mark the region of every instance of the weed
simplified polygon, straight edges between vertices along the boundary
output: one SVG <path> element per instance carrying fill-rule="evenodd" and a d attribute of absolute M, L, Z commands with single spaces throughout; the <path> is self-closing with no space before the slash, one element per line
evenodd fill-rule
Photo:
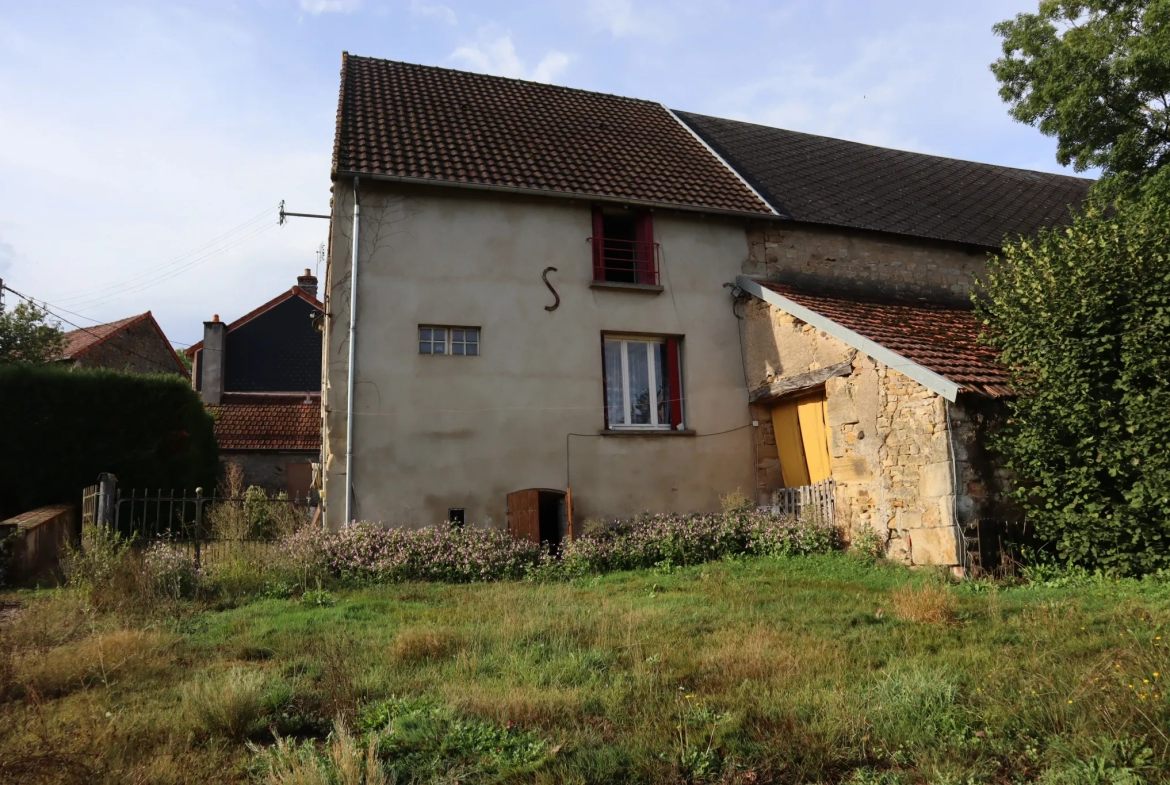
<path fill-rule="evenodd" d="M 201 729 L 214 736 L 241 742 L 257 729 L 265 715 L 267 692 L 264 674 L 254 670 L 236 667 L 224 673 L 205 676 L 188 685 L 183 696 L 184 709 L 193 716 Z"/>
<path fill-rule="evenodd" d="M 755 507 L 753 500 L 744 493 L 741 489 L 738 488 L 733 491 L 726 493 L 720 497 L 721 510 L 725 516 L 737 516 L 745 514 L 752 511 Z"/>
<path fill-rule="evenodd" d="M 391 650 L 392 655 L 397 661 L 407 664 L 413 664 L 444 659 L 449 657 L 461 647 L 461 637 L 455 632 L 448 629 L 412 629 L 404 630 L 397 635 Z"/>
<path fill-rule="evenodd" d="M 957 602 L 953 594 L 943 587 L 931 583 L 918 586 L 908 585 L 896 589 L 891 595 L 891 602 L 898 617 L 906 621 L 921 624 L 945 625 L 955 622 L 957 611 Z"/>

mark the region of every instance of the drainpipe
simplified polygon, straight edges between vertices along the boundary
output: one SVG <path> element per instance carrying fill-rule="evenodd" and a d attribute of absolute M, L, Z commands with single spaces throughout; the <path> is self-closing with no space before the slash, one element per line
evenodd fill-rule
<path fill-rule="evenodd" d="M 958 496 L 959 492 L 957 463 L 954 444 L 953 421 L 951 415 L 950 402 L 944 398 L 944 414 L 946 418 L 948 453 L 949 451 L 952 485 L 951 504 L 952 522 L 955 530 L 956 542 L 960 564 L 964 573 L 964 579 L 970 578 L 970 560 L 963 528 L 958 519 Z"/>
<path fill-rule="evenodd" d="M 348 363 L 347 397 L 346 450 L 346 478 L 345 519 L 346 525 L 353 520 L 353 499 L 354 495 L 353 476 L 354 405 L 355 395 L 355 361 L 357 298 L 359 236 L 360 222 L 360 206 L 358 202 L 358 192 L 359 178 L 354 176 L 354 209 L 352 235 L 351 268 Z"/>

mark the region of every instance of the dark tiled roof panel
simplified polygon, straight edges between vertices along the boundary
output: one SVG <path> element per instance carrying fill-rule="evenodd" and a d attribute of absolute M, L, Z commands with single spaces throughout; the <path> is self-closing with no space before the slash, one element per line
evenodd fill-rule
<path fill-rule="evenodd" d="M 366 173 L 458 183 L 509 187 L 679 205 L 692 208 L 772 214 L 759 198 L 713 156 L 661 104 L 538 83 L 344 54 L 332 172 Z"/>
<path fill-rule="evenodd" d="M 919 301 L 869 300 L 852 295 L 818 293 L 779 283 L 759 282 L 765 287 L 811 310 L 960 385 L 964 390 L 993 397 L 1012 396 L 1007 370 L 998 363 L 996 351 L 978 343 L 981 324 L 971 310 Z"/>
<path fill-rule="evenodd" d="M 1039 228 L 1068 222 L 1071 206 L 1079 205 L 1086 197 L 1092 180 L 901 151 L 748 123 L 688 113 L 675 112 L 766 197 L 774 208 L 794 220 L 932 238 L 1000 248 L 1006 236 L 1031 235 Z"/>
<path fill-rule="evenodd" d="M 321 446 L 321 411 L 319 403 L 227 403 L 206 405 L 215 419 L 214 428 L 219 447 L 224 450 L 319 450 Z"/>

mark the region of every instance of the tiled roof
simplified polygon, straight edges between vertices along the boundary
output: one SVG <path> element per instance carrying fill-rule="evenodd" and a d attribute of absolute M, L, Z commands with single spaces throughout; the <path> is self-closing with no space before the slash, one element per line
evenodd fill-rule
<path fill-rule="evenodd" d="M 64 348 L 61 359 L 75 359 L 82 354 L 107 340 L 115 335 L 145 319 L 151 317 L 149 312 L 108 323 L 70 331 L 64 334 Z"/>
<path fill-rule="evenodd" d="M 298 402 L 230 402 L 206 405 L 215 419 L 214 429 L 220 450 L 321 450 L 321 411 L 319 398 L 305 404 L 302 397 Z"/>
<path fill-rule="evenodd" d="M 772 214 L 770 209 L 662 106 L 657 103 L 532 82 L 343 54 L 332 174 L 375 174 L 419 180 L 563 193 L 712 210 Z"/>
<path fill-rule="evenodd" d="M 960 385 L 963 390 L 993 397 L 1012 396 L 1008 373 L 997 361 L 996 352 L 978 342 L 981 326 L 972 310 L 922 301 L 869 299 L 850 294 L 819 293 L 785 284 L 760 281 L 761 285 L 894 352 Z"/>
<path fill-rule="evenodd" d="M 1083 202 L 1092 180 L 1004 167 L 889 149 L 765 126 L 676 111 L 681 118 L 783 214 L 795 220 L 961 242 L 993 248 L 1001 248 L 1005 236 L 1028 235 L 1045 226 L 1068 222 L 1070 208 Z"/>

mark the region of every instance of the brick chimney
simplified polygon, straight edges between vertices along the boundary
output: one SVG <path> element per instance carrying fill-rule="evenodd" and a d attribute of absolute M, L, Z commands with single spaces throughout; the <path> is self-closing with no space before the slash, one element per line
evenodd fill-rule
<path fill-rule="evenodd" d="M 204 322 L 204 338 L 200 361 L 201 369 L 201 396 L 204 403 L 216 404 L 221 403 L 224 390 L 226 324 L 220 321 L 217 313 L 211 320 Z"/>
<path fill-rule="evenodd" d="M 311 274 L 309 269 L 305 269 L 303 275 L 297 277 L 297 285 L 304 291 L 311 296 L 317 298 L 317 278 Z"/>

